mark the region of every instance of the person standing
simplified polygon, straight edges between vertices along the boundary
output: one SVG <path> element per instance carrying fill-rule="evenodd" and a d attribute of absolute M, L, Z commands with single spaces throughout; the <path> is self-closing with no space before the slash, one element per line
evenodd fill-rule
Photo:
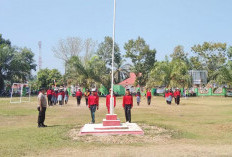
<path fill-rule="evenodd" d="M 78 90 L 76 93 L 77 105 L 80 106 L 82 95 L 81 89 L 79 87 Z"/>
<path fill-rule="evenodd" d="M 179 105 L 180 101 L 180 94 L 181 96 L 179 88 L 177 88 L 174 93 L 175 103 L 175 104 Z"/>
<path fill-rule="evenodd" d="M 110 102 L 111 94 L 111 90 L 110 88 L 109 93 L 106 97 L 106 105 L 108 112 L 109 115 L 110 113 Z M 116 105 L 116 99 L 115 95 L 113 95 L 114 103 L 114 108 Z M 114 93 L 113 92 L 113 94 L 114 94 Z"/>
<path fill-rule="evenodd" d="M 136 93 L 137 106 L 138 105 L 139 107 L 141 99 L 141 95 L 139 91 Z"/>
<path fill-rule="evenodd" d="M 131 94 L 130 93 L 129 89 L 126 90 L 126 94 L 127 95 L 123 96 L 123 107 L 125 111 L 126 122 L 132 123 L 131 122 L 131 110 L 133 107 L 133 98 Z"/>
<path fill-rule="evenodd" d="M 65 91 L 65 98 L 64 96 L 65 104 L 67 104 L 68 103 L 69 95 L 67 88 Z"/>
<path fill-rule="evenodd" d="M 151 102 L 151 92 L 148 88 L 146 96 L 147 98 L 147 102 L 149 106 Z"/>
<path fill-rule="evenodd" d="M 52 104 L 52 90 L 49 86 L 49 89 L 47 91 L 48 105 L 51 106 Z"/>
<path fill-rule="evenodd" d="M 99 107 L 99 98 L 96 94 L 95 95 L 96 91 L 97 90 L 93 89 L 90 96 L 88 98 L 88 106 L 91 113 L 91 117 L 92 119 L 91 123 L 94 124 L 95 122 L 95 116 L 96 108 L 98 111 Z"/>
<path fill-rule="evenodd" d="M 63 88 L 60 88 L 58 94 L 58 99 L 59 105 L 63 105 L 63 97 L 64 93 L 63 95 L 64 91 L 63 93 Z"/>
<path fill-rule="evenodd" d="M 53 101 L 54 105 L 56 105 L 58 101 L 58 89 L 54 89 L 54 97 Z"/>
<path fill-rule="evenodd" d="M 47 127 L 44 123 L 45 119 L 45 115 L 47 106 L 47 102 L 45 94 L 46 92 L 45 88 L 41 88 L 40 91 L 39 95 L 38 96 L 38 106 L 37 108 L 39 112 L 38 119 L 38 127 Z"/>
<path fill-rule="evenodd" d="M 90 94 L 89 90 L 87 88 L 84 94 L 86 102 L 86 106 L 88 106 L 88 98 Z"/>

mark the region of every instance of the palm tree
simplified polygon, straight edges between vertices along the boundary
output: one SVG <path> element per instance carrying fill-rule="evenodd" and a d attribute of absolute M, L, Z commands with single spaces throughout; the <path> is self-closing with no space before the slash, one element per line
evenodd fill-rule
<path fill-rule="evenodd" d="M 122 64 L 126 61 L 124 60 L 122 60 L 117 64 L 116 65 L 115 69 L 116 68 L 114 72 L 114 83 L 117 84 L 126 79 L 129 78 L 129 73 L 131 66 L 130 64 Z"/>

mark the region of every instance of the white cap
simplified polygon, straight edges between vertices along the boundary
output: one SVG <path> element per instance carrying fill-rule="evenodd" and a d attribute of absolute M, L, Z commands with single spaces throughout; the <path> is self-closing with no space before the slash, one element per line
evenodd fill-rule
<path fill-rule="evenodd" d="M 94 88 L 93 87 L 92 92 L 95 92 L 97 90 Z"/>

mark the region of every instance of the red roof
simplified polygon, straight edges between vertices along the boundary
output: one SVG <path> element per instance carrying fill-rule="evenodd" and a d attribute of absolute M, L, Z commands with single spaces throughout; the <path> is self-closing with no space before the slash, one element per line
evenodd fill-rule
<path fill-rule="evenodd" d="M 118 85 L 134 85 L 136 78 L 136 77 L 135 73 L 130 73 L 130 77 L 127 79 L 119 83 Z"/>

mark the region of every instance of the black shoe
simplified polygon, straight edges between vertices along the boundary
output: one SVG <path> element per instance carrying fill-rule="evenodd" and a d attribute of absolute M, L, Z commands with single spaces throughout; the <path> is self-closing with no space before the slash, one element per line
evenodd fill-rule
<path fill-rule="evenodd" d="M 47 125 L 42 124 L 43 127 L 47 127 Z"/>
<path fill-rule="evenodd" d="M 44 127 L 42 124 L 38 124 L 38 128 Z"/>

